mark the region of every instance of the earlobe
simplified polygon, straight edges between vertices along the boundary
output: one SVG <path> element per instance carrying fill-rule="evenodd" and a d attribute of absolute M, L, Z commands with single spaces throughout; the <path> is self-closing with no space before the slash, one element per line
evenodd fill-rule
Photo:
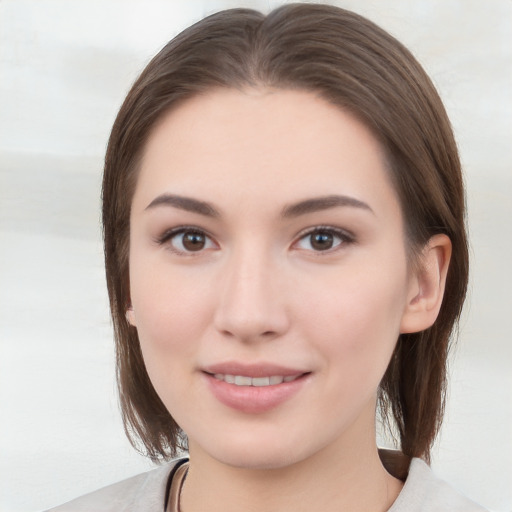
<path fill-rule="evenodd" d="M 134 327 L 136 326 L 135 316 L 135 312 L 134 311 L 133 306 L 130 306 L 126 309 L 125 316 L 128 323 L 128 324 Z"/>
<path fill-rule="evenodd" d="M 443 234 L 433 235 L 424 248 L 416 269 L 411 277 L 411 290 L 402 319 L 400 333 L 410 333 L 419 332 L 428 328 L 434 323 L 438 315 L 443 299 L 447 275 L 452 249 L 452 245 L 448 236 Z"/>

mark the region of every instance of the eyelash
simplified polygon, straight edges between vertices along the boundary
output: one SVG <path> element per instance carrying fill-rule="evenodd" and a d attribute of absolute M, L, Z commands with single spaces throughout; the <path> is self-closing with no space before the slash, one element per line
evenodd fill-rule
<path fill-rule="evenodd" d="M 299 242 L 307 237 L 310 237 L 316 234 L 327 234 L 339 239 L 339 243 L 332 247 L 325 250 L 310 251 L 317 256 L 321 256 L 325 254 L 330 254 L 338 250 L 343 246 L 353 244 L 356 240 L 354 235 L 346 230 L 326 225 L 322 225 L 309 228 L 300 233 L 297 240 L 294 244 L 295 245 Z"/>
<path fill-rule="evenodd" d="M 307 250 L 319 256 L 337 251 L 342 246 L 355 243 L 355 236 L 351 233 L 341 229 L 325 225 L 327 226 L 316 226 L 313 228 L 309 228 L 301 232 L 298 236 L 297 240 L 293 245 L 297 245 L 300 241 L 315 234 L 327 234 L 339 239 L 339 243 L 325 250 L 318 250 L 302 249 Z M 180 234 L 189 233 L 196 235 L 204 236 L 208 240 L 212 241 L 212 237 L 202 229 L 195 226 L 182 226 L 165 231 L 161 236 L 156 239 L 156 243 L 160 245 L 169 245 L 171 251 L 179 255 L 190 256 L 194 256 L 204 251 L 204 247 L 197 251 L 188 251 L 179 249 L 173 246 L 172 240 Z"/>
<path fill-rule="evenodd" d="M 208 240 L 212 241 L 212 237 L 209 235 L 202 229 L 195 226 L 182 226 L 165 231 L 161 236 L 156 239 L 156 242 L 160 245 L 168 245 L 171 251 L 179 255 L 190 256 L 194 256 L 196 252 L 198 253 L 203 252 L 203 248 L 200 251 L 186 251 L 178 249 L 171 243 L 173 238 L 181 234 L 190 233 L 196 235 L 204 236 Z"/>

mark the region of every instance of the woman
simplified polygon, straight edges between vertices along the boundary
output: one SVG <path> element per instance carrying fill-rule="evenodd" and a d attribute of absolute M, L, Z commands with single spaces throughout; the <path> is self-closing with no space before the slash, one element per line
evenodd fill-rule
<path fill-rule="evenodd" d="M 151 459 L 169 461 L 186 449 L 190 454 L 150 472 L 88 495 L 55 510 L 167 510 L 177 512 L 249 510 L 425 510 L 482 510 L 432 475 L 428 466 L 430 450 L 442 420 L 449 339 L 461 311 L 467 284 L 468 261 L 464 219 L 464 193 L 458 156 L 449 121 L 433 85 L 410 53 L 390 35 L 358 15 L 331 6 L 294 4 L 278 8 L 267 16 L 250 10 L 228 10 L 209 17 L 181 33 L 152 60 L 131 89 L 114 124 L 106 156 L 103 189 L 103 215 L 107 280 L 117 345 L 119 386 L 126 433 Z M 394 425 L 400 452 L 378 450 L 375 438 L 376 411 Z"/>

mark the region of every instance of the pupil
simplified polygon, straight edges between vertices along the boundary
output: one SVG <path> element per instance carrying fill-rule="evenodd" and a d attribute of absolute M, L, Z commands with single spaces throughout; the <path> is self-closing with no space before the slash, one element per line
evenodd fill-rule
<path fill-rule="evenodd" d="M 312 235 L 312 240 L 311 244 L 313 248 L 320 250 L 326 250 L 332 248 L 333 244 L 333 238 L 332 234 L 319 232 Z"/>
<path fill-rule="evenodd" d="M 204 248 L 205 242 L 205 236 L 199 233 L 189 232 L 185 232 L 183 239 L 183 246 L 188 250 L 192 251 L 196 251 L 200 250 Z"/>

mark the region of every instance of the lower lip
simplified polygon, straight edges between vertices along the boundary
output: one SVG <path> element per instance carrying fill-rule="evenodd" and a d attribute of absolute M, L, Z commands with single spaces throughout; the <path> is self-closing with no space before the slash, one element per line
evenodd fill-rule
<path fill-rule="evenodd" d="M 206 379 L 213 394 L 221 403 L 233 409 L 246 413 L 255 414 L 267 412 L 292 398 L 302 387 L 310 374 L 305 374 L 290 382 L 285 382 L 275 385 L 256 387 L 258 386 L 239 386 L 217 379 L 212 375 L 205 373 Z"/>

